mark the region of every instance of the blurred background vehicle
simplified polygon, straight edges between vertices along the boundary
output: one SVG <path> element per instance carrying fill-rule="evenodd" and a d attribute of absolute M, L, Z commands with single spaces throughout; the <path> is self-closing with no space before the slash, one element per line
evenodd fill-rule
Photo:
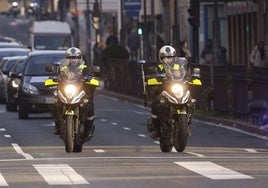
<path fill-rule="evenodd" d="M 8 59 L 2 64 L 2 67 L 0 73 L 0 101 L 1 103 L 5 103 L 6 102 L 7 94 L 7 84 L 9 77 L 9 73 L 12 68 L 20 58 L 20 56 L 13 56 L 13 57 L 6 58 Z"/>
<path fill-rule="evenodd" d="M 55 101 L 54 94 L 55 88 L 47 88 L 44 84 L 45 80 L 49 78 L 52 73 L 46 72 L 45 68 L 47 65 L 51 65 L 56 63 L 60 63 L 61 60 L 65 58 L 65 51 L 35 51 L 28 54 L 25 64 L 21 77 L 20 75 L 21 82 L 18 89 L 18 113 L 19 119 L 27 119 L 30 113 L 45 113 L 50 112 L 50 107 Z"/>
<path fill-rule="evenodd" d="M 16 111 L 17 107 L 17 101 L 18 91 L 18 87 L 21 81 L 19 78 L 20 77 L 25 64 L 25 59 L 26 61 L 27 56 L 19 56 L 19 57 L 15 64 L 12 68 L 7 76 L 8 76 L 7 84 L 6 105 L 6 110 L 9 111 Z"/>

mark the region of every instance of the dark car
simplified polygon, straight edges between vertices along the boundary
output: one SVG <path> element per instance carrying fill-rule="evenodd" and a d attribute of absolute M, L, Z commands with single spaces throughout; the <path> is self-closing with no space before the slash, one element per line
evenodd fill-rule
<path fill-rule="evenodd" d="M 7 88 L 7 84 L 9 77 L 9 73 L 12 68 L 21 57 L 22 56 L 14 56 L 12 57 L 8 57 L 6 61 L 3 62 L 0 72 L 0 102 L 2 103 L 6 102 Z"/>
<path fill-rule="evenodd" d="M 17 101 L 18 91 L 18 87 L 21 81 L 20 77 L 25 64 L 25 59 L 26 61 L 27 56 L 20 56 L 20 57 L 10 71 L 8 75 L 7 86 L 6 103 L 6 107 L 7 111 L 16 111 L 17 107 Z"/>
<path fill-rule="evenodd" d="M 50 107 L 55 101 L 54 94 L 55 88 L 49 88 L 44 86 L 45 79 L 46 81 L 52 73 L 46 72 L 45 67 L 53 64 L 58 63 L 65 58 L 65 51 L 34 51 L 29 54 L 25 62 L 24 70 L 23 70 L 21 78 L 21 82 L 19 86 L 18 93 L 18 113 L 19 119 L 27 119 L 29 114 L 32 113 L 36 114 L 37 113 L 45 113 L 50 112 Z"/>

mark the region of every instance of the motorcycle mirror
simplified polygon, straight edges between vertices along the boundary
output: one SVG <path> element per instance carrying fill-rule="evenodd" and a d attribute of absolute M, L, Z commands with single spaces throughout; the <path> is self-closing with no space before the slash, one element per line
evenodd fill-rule
<path fill-rule="evenodd" d="M 151 66 L 148 68 L 148 72 L 149 74 L 153 74 L 157 73 L 157 69 L 158 71 L 157 67 L 153 66 Z"/>
<path fill-rule="evenodd" d="M 100 67 L 101 66 L 93 66 L 92 69 L 93 72 L 96 73 L 100 73 L 101 72 Z"/>
<path fill-rule="evenodd" d="M 47 65 L 45 68 L 46 72 L 50 72 L 53 73 L 54 72 L 54 68 L 53 65 Z"/>
<path fill-rule="evenodd" d="M 193 71 L 192 76 L 195 77 L 200 78 L 200 68 L 193 68 Z"/>

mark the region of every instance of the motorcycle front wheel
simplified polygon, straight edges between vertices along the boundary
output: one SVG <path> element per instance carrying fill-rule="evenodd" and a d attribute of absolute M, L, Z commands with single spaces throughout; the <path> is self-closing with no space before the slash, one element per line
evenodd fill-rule
<path fill-rule="evenodd" d="M 65 122 L 66 130 L 65 135 L 66 133 L 65 138 L 65 151 L 69 153 L 72 152 L 73 152 L 74 148 L 74 140 L 73 125 L 73 116 L 67 116 Z"/>
<path fill-rule="evenodd" d="M 187 142 L 187 132 L 188 120 L 186 115 L 180 115 L 175 121 L 176 126 L 178 126 L 179 130 L 174 136 L 174 146 L 177 152 L 183 152 L 185 149 Z"/>
<path fill-rule="evenodd" d="M 160 148 L 162 152 L 171 152 L 173 145 L 172 147 L 171 137 L 170 139 L 170 135 L 168 132 L 166 135 L 161 133 L 160 142 Z"/>

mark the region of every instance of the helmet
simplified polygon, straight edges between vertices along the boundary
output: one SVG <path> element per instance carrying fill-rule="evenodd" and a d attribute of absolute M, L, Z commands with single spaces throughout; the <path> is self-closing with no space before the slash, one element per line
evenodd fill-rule
<path fill-rule="evenodd" d="M 169 45 L 166 45 L 162 47 L 159 51 L 159 59 L 161 63 L 164 57 L 175 57 L 176 55 L 176 51 L 174 47 L 173 49 L 173 47 Z"/>
<path fill-rule="evenodd" d="M 78 67 L 80 65 L 81 61 L 81 55 L 82 55 L 80 50 L 79 49 L 75 47 L 70 47 L 72 48 L 67 49 L 65 53 L 66 60 L 67 58 L 69 61 L 69 66 L 74 67 Z"/>
<path fill-rule="evenodd" d="M 72 48 L 67 49 L 65 53 L 66 59 L 71 59 L 72 57 L 81 58 L 81 52 L 78 48 L 74 47 L 70 47 Z"/>

